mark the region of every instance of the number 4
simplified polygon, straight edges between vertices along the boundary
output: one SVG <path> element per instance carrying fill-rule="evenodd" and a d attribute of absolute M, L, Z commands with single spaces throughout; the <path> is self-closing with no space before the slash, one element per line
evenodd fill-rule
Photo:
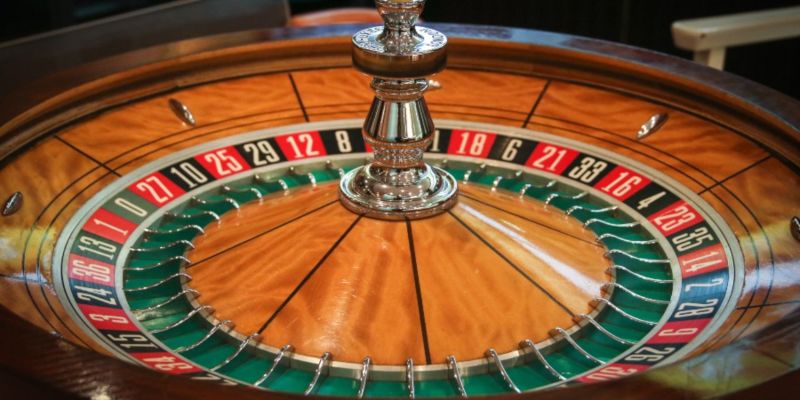
<path fill-rule="evenodd" d="M 659 192 L 659 193 L 646 198 L 640 201 L 637 206 L 637 210 L 641 210 L 650 206 L 653 202 L 657 201 L 661 198 L 666 195 L 666 191 L 664 191 Z"/>

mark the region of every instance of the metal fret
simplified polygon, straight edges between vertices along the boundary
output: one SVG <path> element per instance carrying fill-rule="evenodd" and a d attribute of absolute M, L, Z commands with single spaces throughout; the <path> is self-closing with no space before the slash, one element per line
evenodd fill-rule
<path fill-rule="evenodd" d="M 205 206 L 212 206 L 217 205 L 223 203 L 228 203 L 232 205 L 235 209 L 239 209 L 240 207 L 239 203 L 232 198 L 225 196 L 223 200 L 215 201 L 211 201 L 203 199 L 198 198 L 193 196 L 191 199 L 191 203 L 200 205 Z"/>
<path fill-rule="evenodd" d="M 254 386 L 258 386 L 267 380 L 272 374 L 276 369 L 287 353 L 292 351 L 292 345 L 286 344 L 281 348 L 276 356 L 273 361 L 270 368 L 254 383 Z"/>
<path fill-rule="evenodd" d="M 628 239 L 615 235 L 611 233 L 602 233 L 596 240 L 601 241 L 607 239 L 614 239 L 628 244 L 641 245 L 649 245 L 658 243 L 656 239 L 644 240 L 632 240 Z"/>
<path fill-rule="evenodd" d="M 367 355 L 363 360 L 362 365 L 359 388 L 357 395 L 358 398 L 363 398 L 366 388 L 371 364 L 371 358 Z"/>
<path fill-rule="evenodd" d="M 168 235 L 175 234 L 191 229 L 195 230 L 200 234 L 204 234 L 205 232 L 201 226 L 193 224 L 185 225 L 178 228 L 171 229 L 163 231 L 162 230 L 145 228 L 143 237 L 147 237 L 151 235 L 158 234 Z"/>
<path fill-rule="evenodd" d="M 185 289 L 169 298 L 169 299 L 155 305 L 142 309 L 132 311 L 137 315 L 149 313 L 169 304 L 187 294 L 191 293 L 195 298 L 199 296 L 199 292 L 197 290 L 189 288 Z"/>
<path fill-rule="evenodd" d="M 213 372 L 218 370 L 222 368 L 227 365 L 240 355 L 241 353 L 251 341 L 260 339 L 260 336 L 258 333 L 254 333 L 242 340 L 239 345 L 235 352 L 230 355 L 224 360 L 209 370 Z"/>
<path fill-rule="evenodd" d="M 240 193 L 251 192 L 255 194 L 257 199 L 262 199 L 263 195 L 258 189 L 254 187 L 250 187 L 239 189 L 232 189 L 231 187 L 227 186 L 223 186 L 222 189 L 222 193 L 226 194 L 235 193 Z"/>
<path fill-rule="evenodd" d="M 179 353 L 186 352 L 192 350 L 198 347 L 204 343 L 213 336 L 216 332 L 224 327 L 232 328 L 235 325 L 229 320 L 225 320 L 218 323 L 202 338 L 194 343 L 193 344 L 177 348 L 174 350 Z"/>
<path fill-rule="evenodd" d="M 669 264 L 671 260 L 663 259 L 649 259 L 640 257 L 633 255 L 621 250 L 615 249 L 609 249 L 606 254 L 607 257 L 617 254 L 622 255 L 632 260 L 641 262 L 649 264 Z"/>
<path fill-rule="evenodd" d="M 601 219 L 593 218 L 586 221 L 582 226 L 587 227 L 590 225 L 597 223 L 610 227 L 617 228 L 631 228 L 639 226 L 640 224 L 639 222 L 619 223 L 614 223 L 608 222 Z"/>
<path fill-rule="evenodd" d="M 316 177 L 312 174 L 314 173 L 309 172 L 307 175 L 309 179 L 309 181 L 313 188 L 317 186 L 317 182 Z"/>
<path fill-rule="evenodd" d="M 517 393 L 521 393 L 520 389 L 517 387 L 507 372 L 495 349 L 491 348 L 486 352 L 488 356 L 492 359 L 501 376 L 507 385 L 513 392 Z"/>
<path fill-rule="evenodd" d="M 598 214 L 602 213 L 611 212 L 618 210 L 618 206 L 612 206 L 599 209 L 593 209 L 585 207 L 579 205 L 575 205 L 566 210 L 566 215 L 570 215 L 576 211 L 585 211 L 594 214 Z"/>
<path fill-rule="evenodd" d="M 414 369 L 414 364 L 412 358 L 408 358 L 406 362 L 406 384 L 409 394 L 409 398 L 415 399 L 415 392 Z"/>
<path fill-rule="evenodd" d="M 528 183 L 524 185 L 523 186 L 520 191 L 520 196 L 524 196 L 528 190 L 532 188 L 538 190 L 550 189 L 551 188 L 557 185 L 557 181 L 553 180 L 549 180 L 545 185 L 539 186 Z"/>
<path fill-rule="evenodd" d="M 130 248 L 130 252 L 137 253 L 147 253 L 166 250 L 174 247 L 178 245 L 183 245 L 188 247 L 194 250 L 195 247 L 193 243 L 187 240 L 182 239 L 158 247 L 140 248 Z"/>
<path fill-rule="evenodd" d="M 172 262 L 177 260 L 181 262 L 181 266 L 185 266 L 191 264 L 191 261 L 183 255 L 177 255 L 161 261 L 156 264 L 148 266 L 140 267 L 126 267 L 125 270 L 128 271 L 135 271 L 139 272 L 142 271 L 146 271 L 159 268 Z"/>
<path fill-rule="evenodd" d="M 150 333 L 155 334 L 162 333 L 175 328 L 181 325 L 187 321 L 196 314 L 202 311 L 207 311 L 209 314 L 214 312 L 214 308 L 206 305 L 207 306 L 201 306 L 192 310 L 185 316 L 181 319 L 163 328 L 158 329 L 150 330 Z"/>
<path fill-rule="evenodd" d="M 451 355 L 446 357 L 450 371 L 450 378 L 454 381 L 455 385 L 460 397 L 467 398 L 468 396 L 464 387 L 464 386 L 455 356 Z"/>
<path fill-rule="evenodd" d="M 573 196 L 566 196 L 559 193 L 550 193 L 545 200 L 545 204 L 549 205 L 552 201 L 558 198 L 562 198 L 568 200 L 578 200 L 588 195 L 588 192 L 582 192 L 578 194 Z"/>
<path fill-rule="evenodd" d="M 311 381 L 304 392 L 304 395 L 308 395 L 312 393 L 316 386 L 323 371 L 331 356 L 330 352 L 325 352 L 321 357 L 318 364 L 313 377 Z"/>
<path fill-rule="evenodd" d="M 155 283 L 150 285 L 138 288 L 126 288 L 123 290 L 127 293 L 138 292 L 144 291 L 158 287 L 166 283 L 167 282 L 177 278 L 183 278 L 187 280 L 185 281 L 189 281 L 193 278 L 190 275 L 184 272 L 180 272 L 174 274 Z"/>
<path fill-rule="evenodd" d="M 668 279 L 658 279 L 649 277 L 638 273 L 624 266 L 620 265 L 612 265 L 607 272 L 614 273 L 616 269 L 621 270 L 639 279 L 649 282 L 659 284 L 672 284 L 674 280 Z"/>
<path fill-rule="evenodd" d="M 654 304 L 658 304 L 665 305 L 669 304 L 669 301 L 662 300 L 650 298 L 639 294 L 624 286 L 620 284 L 615 282 L 603 284 L 603 290 L 608 290 L 609 287 L 613 288 L 617 288 L 621 290 L 631 296 L 641 301 Z"/>
<path fill-rule="evenodd" d="M 198 212 L 193 214 L 177 214 L 172 212 L 168 212 L 164 214 L 165 219 L 191 219 L 196 218 L 202 216 L 211 216 L 214 220 L 219 221 L 221 217 L 216 213 L 212 211 L 206 210 L 202 210 Z"/>
<path fill-rule="evenodd" d="M 503 177 L 502 176 L 498 176 L 493 180 L 492 185 L 492 190 L 494 191 L 496 190 L 503 179 Z"/>
<path fill-rule="evenodd" d="M 566 381 L 567 379 L 561 374 L 556 370 L 551 365 L 535 345 L 530 339 L 526 339 L 520 343 L 523 348 L 529 349 L 535 355 L 538 360 L 550 374 L 560 381 Z"/>
<path fill-rule="evenodd" d="M 634 316 L 626 312 L 608 300 L 604 298 L 595 297 L 592 301 L 594 303 L 602 303 L 608 306 L 625 318 L 634 322 L 650 326 L 655 326 L 657 322 L 648 321 Z"/>
<path fill-rule="evenodd" d="M 590 316 L 586 314 L 580 314 L 576 316 L 576 320 L 586 320 L 592 325 L 599 331 L 611 339 L 621 344 L 626 345 L 633 345 L 636 343 L 620 337 L 614 334 L 609 331 L 599 323 Z"/>
<path fill-rule="evenodd" d="M 563 337 L 567 343 L 571 346 L 583 356 L 588 360 L 599 365 L 603 365 L 606 363 L 603 361 L 598 359 L 589 353 L 584 349 L 569 335 L 567 331 L 560 327 L 556 327 L 550 332 L 551 336 L 555 336 L 559 335 Z"/>

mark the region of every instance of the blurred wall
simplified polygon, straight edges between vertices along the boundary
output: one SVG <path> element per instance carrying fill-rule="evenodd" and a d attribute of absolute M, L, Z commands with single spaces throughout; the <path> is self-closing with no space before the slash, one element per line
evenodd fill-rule
<path fill-rule="evenodd" d="M 800 0 L 522 0 L 429 0 L 423 17 L 426 21 L 498 25 L 545 30 L 609 40 L 646 48 L 691 59 L 691 54 L 677 49 L 673 46 L 670 31 L 672 22 L 677 20 L 789 6 L 800 5 Z M 168 2 L 164 0 L 0 0 L 0 42 L 14 38 Z M 800 100 L 800 38 L 728 49 L 726 70 L 774 88 Z M 289 0 L 293 13 L 301 13 L 336 7 L 374 7 L 374 0 Z M 231 3 L 242 0 L 223 0 Z"/>

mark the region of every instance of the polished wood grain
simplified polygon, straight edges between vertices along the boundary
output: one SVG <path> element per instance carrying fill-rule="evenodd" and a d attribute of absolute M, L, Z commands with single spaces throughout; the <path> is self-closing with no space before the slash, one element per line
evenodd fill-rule
<path fill-rule="evenodd" d="M 679 171 L 685 177 L 682 181 L 686 186 L 703 189 L 743 169 L 768 155 L 759 145 L 719 125 L 654 102 L 645 102 L 635 97 L 600 89 L 562 82 L 552 82 L 535 112 L 529 127 L 546 131 L 552 127 L 573 131 L 571 135 L 580 141 L 582 137 L 598 138 L 628 149 L 617 149 L 630 158 L 640 160 L 659 170 L 672 169 L 670 176 Z M 668 118 L 665 124 L 655 133 L 638 141 L 636 136 L 641 126 L 653 116 L 660 113 L 666 113 Z"/>
<path fill-rule="evenodd" d="M 478 71 L 458 70 L 446 70 L 432 77 L 438 84 L 426 93 L 426 99 L 433 115 L 440 119 L 453 119 L 492 123 L 517 127 L 522 125 L 546 84 L 546 80 L 537 78 Z M 339 118 L 364 118 L 374 95 L 369 88 L 369 77 L 352 69 L 339 68 L 321 71 L 306 71 L 292 73 L 310 120 L 315 121 Z M 446 90 L 451 87 L 471 87 L 470 91 L 454 90 Z"/>
<path fill-rule="evenodd" d="M 315 189 L 264 198 L 261 203 L 227 215 L 201 237 L 187 257 L 198 262 L 187 269 L 193 278 L 189 285 L 200 292 L 200 303 L 215 307 L 217 319 L 231 319 L 240 333 L 248 335 L 264 328 L 262 341 L 276 347 L 291 343 L 297 352 L 311 357 L 330 351 L 336 360 L 358 363 L 367 355 L 380 364 L 403 365 L 409 356 L 419 363 L 442 363 L 450 353 L 462 360 L 480 358 L 488 347 L 510 352 L 521 339 L 545 340 L 553 327 L 572 327 L 571 316 L 592 311 L 588 301 L 601 294 L 601 286 L 611 278 L 603 272 L 611 265 L 592 234 L 576 220 L 537 201 L 467 185 L 462 187 L 464 195 L 451 213 L 409 223 L 361 219 L 347 231 L 355 218 L 336 201 L 338 185 L 328 184 Z"/>
<path fill-rule="evenodd" d="M 596 242 L 596 237 L 577 220 L 552 207 L 544 207 L 541 203 L 499 191 L 493 192 L 481 187 L 462 185 L 461 190 L 465 195 L 460 198 L 460 206 L 451 212 L 467 226 L 475 231 L 490 245 L 506 257 L 559 302 L 563 304 L 575 315 L 589 312 L 588 300 L 601 294 L 599 287 L 611 279 L 605 272 L 613 262 L 604 256 L 607 249 Z"/>
<path fill-rule="evenodd" d="M 221 134 L 230 135 L 236 131 L 230 127 L 265 119 L 266 115 L 273 118 L 301 116 L 299 104 L 286 100 L 295 97 L 287 74 L 275 74 L 227 81 L 211 86 L 190 87 L 178 93 L 159 95 L 126 107 L 104 113 L 96 117 L 96 123 L 75 125 L 58 133 L 60 137 L 93 158 L 115 169 L 132 157 L 161 147 L 162 143 L 176 140 L 185 141 L 195 136 L 204 137 L 206 141 L 215 139 L 207 136 L 209 132 L 229 128 Z M 170 108 L 168 102 L 172 98 L 179 100 L 191 111 L 197 123 L 196 127 L 189 126 L 176 116 Z M 259 126 L 245 128 L 251 130 Z M 98 141 L 98 136 L 104 140 Z"/>
<path fill-rule="evenodd" d="M 62 227 L 82 203 L 90 197 L 93 191 L 85 192 L 84 188 L 93 181 L 107 176 L 110 173 L 60 140 L 50 140 L 41 143 L 3 170 L 3 177 L 0 181 L 0 193 L 9 194 L 18 191 L 23 193 L 23 205 L 18 213 L 0 218 L 0 244 L 0 299 L 3 305 L 45 330 L 59 334 L 70 340 L 103 352 L 102 347 L 95 344 L 67 314 L 56 298 L 52 285 L 51 262 L 56 241 Z M 114 179 L 104 179 L 104 184 L 110 183 Z M 70 185 L 72 180 L 77 180 L 78 184 Z"/>
<path fill-rule="evenodd" d="M 480 358 L 490 346 L 501 352 L 515 350 L 520 340 L 528 338 L 535 341 L 547 339 L 549 330 L 558 326 L 566 329 L 573 325 L 572 316 L 589 310 L 588 300 L 600 294 L 602 280 L 591 282 L 587 280 L 577 284 L 583 289 L 575 293 L 574 286 L 563 279 L 563 274 L 601 276 L 608 263 L 601 254 L 588 255 L 575 270 L 560 262 L 571 259 L 570 251 L 565 244 L 575 244 L 576 240 L 565 240 L 562 233 L 527 224 L 510 215 L 498 214 L 496 209 L 465 198 L 450 213 L 412 223 L 415 243 L 425 244 L 417 253 L 421 289 L 423 293 L 432 360 L 441 362 L 451 353 L 460 360 Z M 527 202 L 503 209 L 516 213 L 522 210 L 542 206 Z M 547 219 L 548 226 L 570 225 L 561 214 Z M 481 193 L 473 189 L 470 194 L 485 201 L 493 202 L 492 193 Z M 484 226 L 475 222 L 478 216 L 483 217 Z M 539 246 L 544 250 L 540 253 L 529 251 Z M 513 228 L 511 223 L 521 223 Z"/>
<path fill-rule="evenodd" d="M 422 365 L 425 353 L 407 233 L 405 223 L 361 219 L 321 265 L 318 270 L 287 304 L 265 331 L 265 336 L 270 343 L 292 343 L 301 354 L 318 356 L 327 351 L 337 360 L 358 363 L 367 355 L 376 363 L 387 365 L 403 365 L 409 356 Z"/>
<path fill-rule="evenodd" d="M 239 331 L 248 335 L 256 333 L 289 294 L 335 242 L 356 217 L 334 207 L 325 207 L 336 200 L 336 193 L 331 190 L 309 190 L 290 197 L 270 198 L 267 203 L 246 206 L 238 213 L 228 215 L 222 223 L 209 229 L 196 243 L 197 249 L 188 253 L 189 259 L 196 262 L 187 270 L 194 278 L 189 285 L 200 291 L 202 303 L 215 305 L 217 318 L 234 320 Z M 304 222 L 291 223 L 297 219 Z M 316 222 L 310 224 L 302 220 Z"/>
<path fill-rule="evenodd" d="M 697 354 L 711 365 L 716 365 L 710 349 L 752 345 L 773 329 L 796 318 L 800 280 L 797 274 L 798 242 L 789 235 L 788 221 L 798 213 L 797 173 L 800 160 L 797 104 L 749 83 L 658 56 L 591 40 L 539 34 L 532 39 L 514 30 L 487 28 L 476 31 L 455 27 L 464 37 L 451 39 L 450 69 L 435 77 L 443 86 L 427 94 L 435 117 L 522 126 L 530 113 L 529 128 L 584 142 L 650 166 L 699 194 L 715 208 L 732 229 L 742 250 L 744 281 L 735 309 Z M 70 342 L 96 347 L 68 317 L 52 294 L 50 266 L 54 241 L 64 224 L 86 200 L 122 174 L 180 149 L 241 132 L 301 122 L 363 117 L 371 99 L 367 78 L 349 68 L 349 38 L 343 37 L 307 39 L 225 48 L 233 43 L 250 43 L 261 36 L 239 35 L 144 53 L 96 64 L 85 74 L 71 73 L 29 88 L 32 92 L 2 113 L 0 155 L 15 154 L 0 163 L 0 201 L 21 187 L 26 196 L 22 211 L 9 217 L 0 217 L 0 304 L 47 332 L 55 331 Z M 482 282 L 473 271 L 463 276 L 453 272 L 465 257 L 459 251 L 443 261 L 418 250 L 417 257 L 426 316 L 446 327 L 428 335 L 432 363 L 451 352 L 462 358 L 479 357 L 489 336 L 498 347 L 510 348 L 523 335 L 542 338 L 510 318 L 499 321 L 511 327 L 509 334 L 471 317 L 470 308 L 483 306 L 466 297 L 454 314 L 439 306 L 447 294 L 459 299 L 466 295 L 444 284 Z M 465 211 L 459 208 L 437 225 L 434 219 L 412 223 L 414 238 L 445 226 L 464 230 L 458 237 L 437 238 L 451 244 L 473 237 L 453 216 Z M 634 137 L 640 125 L 656 112 L 667 112 L 670 119 L 659 132 L 639 142 Z M 197 127 L 184 126 L 165 105 L 170 97 L 188 104 L 199 121 Z M 749 377 L 759 381 L 796 364 L 796 350 L 771 356 L 779 361 L 761 375 L 751 368 Z M 508 303 L 512 314 L 526 313 L 504 292 L 486 310 L 505 318 Z M 343 324 L 357 333 L 334 345 L 346 348 L 375 327 L 352 319 Z M 464 345 L 456 349 L 448 348 L 453 320 L 465 334 Z M 214 270 L 201 262 L 192 273 L 199 282 L 214 276 Z M 418 337 L 398 347 L 421 358 Z M 336 281 L 354 270 L 319 267 Z M 238 327 L 244 332 L 262 326 L 265 315 L 260 321 L 243 319 Z M 562 316 L 540 324 L 567 324 L 577 302 Z M 257 269 L 261 247 L 252 246 L 248 268 Z M 355 217 L 342 211 L 337 229 L 346 230 Z M 305 302 L 319 300 L 302 288 L 295 300 Z M 450 265 L 451 273 L 424 267 L 422 263 Z M 494 266 L 504 264 L 497 254 L 481 253 Z M 287 287 L 296 282 L 300 269 L 285 274 Z M 272 224 L 294 216 L 287 206 Z M 413 306 L 403 316 L 411 328 L 414 312 Z M 291 224 L 279 229 L 304 237 L 306 231 L 291 231 Z M 403 254 L 404 243 L 393 243 L 392 251 Z M 225 304 L 222 287 L 212 300 Z M 402 228 L 387 229 L 386 236 L 401 235 Z M 358 223 L 351 234 L 369 235 Z M 502 240 L 486 237 L 492 244 L 502 248 Z M 318 330 L 321 325 L 308 324 L 304 332 Z M 262 309 L 266 314 L 285 298 Z M 309 346 L 308 353 L 315 356 L 320 347 Z M 514 282 L 493 277 L 488 283 Z M 528 281 L 525 296 L 535 296 Z M 744 358 L 734 358 L 748 365 L 759 365 Z M 246 281 L 257 293 L 259 282 Z M 492 196 L 490 204 L 501 204 L 503 200 Z M 406 295 L 409 288 L 389 292 Z M 320 302 L 320 310 L 336 308 Z M 157 63 L 172 54 L 182 56 Z M 341 251 L 353 245 L 343 241 Z"/>

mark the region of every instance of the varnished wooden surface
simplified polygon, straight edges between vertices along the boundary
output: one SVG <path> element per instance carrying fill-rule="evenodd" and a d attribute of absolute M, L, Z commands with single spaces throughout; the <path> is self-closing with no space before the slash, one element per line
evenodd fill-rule
<path fill-rule="evenodd" d="M 187 255 L 194 263 L 187 270 L 193 278 L 189 285 L 200 293 L 199 303 L 214 306 L 217 319 L 233 321 L 240 334 L 261 333 L 263 342 L 277 348 L 292 343 L 297 353 L 312 357 L 329 351 L 337 360 L 358 363 L 367 355 L 380 364 L 403 365 L 410 356 L 419 363 L 442 363 L 449 354 L 461 360 L 480 359 L 489 346 L 504 353 L 516 349 L 521 338 L 544 341 L 553 327 L 571 328 L 573 315 L 590 312 L 589 300 L 601 294 L 601 285 L 611 279 L 604 271 L 612 264 L 592 233 L 578 221 L 542 203 L 472 185 L 461 185 L 462 196 L 453 211 L 428 219 L 406 223 L 358 218 L 337 202 L 338 184 L 328 184 L 312 189 L 300 189 L 295 193 L 274 195 L 226 216 L 196 241 L 196 248 Z"/>
<path fill-rule="evenodd" d="M 454 39 L 450 70 L 436 77 L 444 87 L 427 95 L 435 118 L 471 120 L 525 127 L 579 140 L 614 152 L 657 169 L 699 194 L 719 212 L 737 236 L 745 263 L 744 289 L 736 309 L 698 353 L 724 346 L 798 315 L 798 242 L 789 235 L 789 220 L 798 211 L 797 139 L 800 135 L 793 123 L 798 107 L 783 100 L 772 103 L 768 92 L 759 91 L 758 105 L 777 104 L 775 114 L 764 113 L 739 98 L 729 99 L 722 90 L 707 90 L 699 83 L 625 62 L 620 58 L 605 60 L 599 54 L 607 46 L 595 43 L 593 56 L 579 55 L 569 61 L 618 68 L 619 76 L 611 76 L 571 64 L 537 64 L 530 60 L 530 53 L 547 60 L 570 53 L 570 49 L 544 49 L 521 44 Z M 21 212 L 0 219 L 0 303 L 44 331 L 63 335 L 68 341 L 102 351 L 70 321 L 52 291 L 50 270 L 54 243 L 59 231 L 82 203 L 121 175 L 172 152 L 230 134 L 312 120 L 363 117 L 371 97 L 364 77 L 347 68 L 349 51 L 344 38 L 264 45 L 254 53 L 252 49 L 199 55 L 129 71 L 55 97 L 3 126 L 4 149 L 14 147 L 15 135 L 51 134 L 14 158 L 4 160 L 0 175 L 0 200 L 19 190 L 26 196 Z M 670 118 L 661 131 L 641 141 L 634 140 L 637 129 L 652 113 L 667 112 Z M 198 127 L 184 126 L 165 105 L 169 98 L 176 98 L 190 106 L 198 120 Z M 782 350 L 770 353 L 771 372 L 795 368 L 797 360 Z M 61 130 L 48 130 L 94 110 L 146 95 L 150 97 L 92 115 Z M 221 62 L 227 60 L 245 60 L 238 66 L 192 73 L 192 69 Z M 103 95 L 100 101 L 71 108 L 73 100 Z M 593 42 L 575 39 L 565 44 L 587 49 Z M 309 48 L 318 49 L 319 57 L 309 57 Z M 673 85 L 652 85 L 661 79 Z M 111 95 L 103 90 L 118 85 Z"/>

